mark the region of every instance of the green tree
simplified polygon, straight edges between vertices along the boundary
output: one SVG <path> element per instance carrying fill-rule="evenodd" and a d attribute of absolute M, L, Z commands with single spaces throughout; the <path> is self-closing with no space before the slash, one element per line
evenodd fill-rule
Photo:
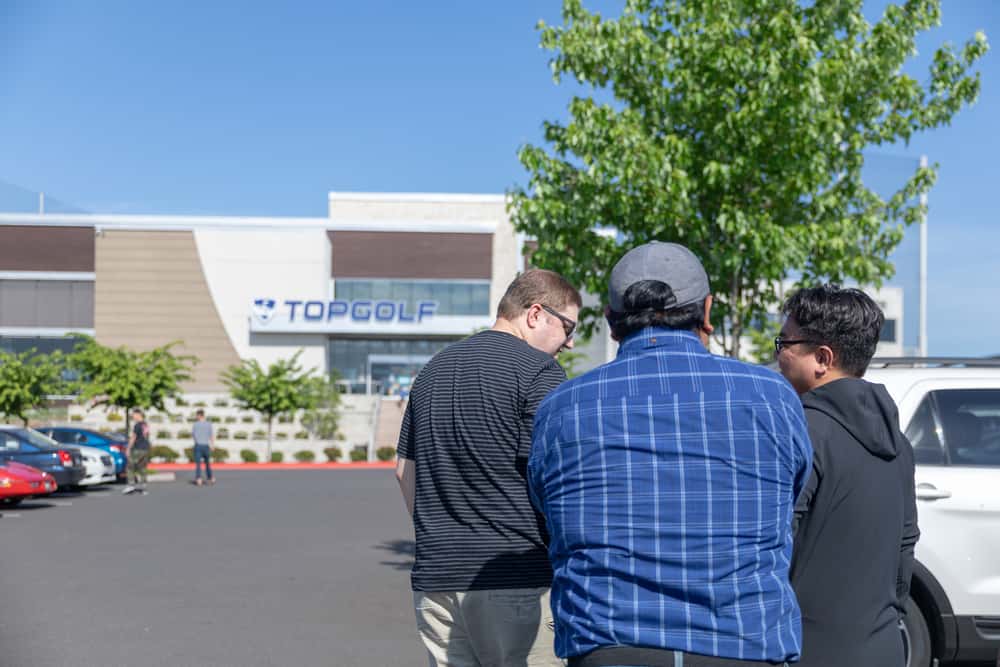
<path fill-rule="evenodd" d="M 17 354 L 0 352 L 0 413 L 6 418 L 18 418 L 27 426 L 29 412 L 44 405 L 49 396 L 60 393 L 64 384 L 62 380 L 63 356 L 57 351 L 49 355 L 36 353 L 33 349 Z"/>
<path fill-rule="evenodd" d="M 239 365 L 230 366 L 222 374 L 223 381 L 241 408 L 253 410 L 261 414 L 267 421 L 267 461 L 271 460 L 273 437 L 273 422 L 276 416 L 292 413 L 297 410 L 311 410 L 317 405 L 320 395 L 318 388 L 321 382 L 314 374 L 315 369 L 303 370 L 298 362 L 301 350 L 287 360 L 279 360 L 265 369 L 254 359 L 246 359 Z"/>
<path fill-rule="evenodd" d="M 627 249 L 653 239 L 686 244 L 703 260 L 715 295 L 718 339 L 728 354 L 739 356 L 741 334 L 777 302 L 776 286 L 790 275 L 877 285 L 894 271 L 887 257 L 901 240 L 903 228 L 925 215 L 917 196 L 930 190 L 937 168 L 920 168 L 887 200 L 863 185 L 864 149 L 908 141 L 914 133 L 947 124 L 961 108 L 977 99 L 981 80 L 971 67 L 989 48 L 984 34 L 978 33 L 958 51 L 947 44 L 935 52 L 925 85 L 901 71 L 904 63 L 915 51 L 915 36 L 940 22 L 940 0 L 911 0 L 887 8 L 879 21 L 871 25 L 862 14 L 862 0 L 628 0 L 620 17 L 608 20 L 583 8 L 581 0 L 563 0 L 563 26 L 539 25 L 542 46 L 555 53 L 550 65 L 557 83 L 567 75 L 590 90 L 570 100 L 568 122 L 544 124 L 545 148 L 526 144 L 518 157 L 529 173 L 529 186 L 512 189 L 510 211 L 516 228 L 538 239 L 533 264 L 559 272 L 594 294 L 605 295 L 607 271 Z M 585 333 L 589 332 L 601 307 L 585 308 Z"/>
<path fill-rule="evenodd" d="M 126 435 L 130 432 L 131 408 L 165 410 L 165 400 L 180 395 L 183 383 L 189 380 L 197 358 L 190 355 L 176 354 L 175 349 L 181 343 L 175 342 L 146 351 L 136 351 L 123 346 L 115 348 L 102 345 L 90 337 L 81 336 L 74 351 L 69 357 L 69 366 L 78 376 L 75 385 L 80 400 L 109 409 L 119 408 L 124 412 Z"/>
<path fill-rule="evenodd" d="M 341 393 L 335 383 L 335 378 L 331 378 L 311 377 L 315 399 L 311 408 L 307 409 L 301 420 L 303 426 L 317 437 L 324 440 L 331 440 L 337 437 L 340 415 Z"/>

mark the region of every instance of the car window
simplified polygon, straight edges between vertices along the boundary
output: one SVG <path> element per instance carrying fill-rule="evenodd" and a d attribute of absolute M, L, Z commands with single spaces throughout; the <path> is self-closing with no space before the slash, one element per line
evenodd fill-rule
<path fill-rule="evenodd" d="M 906 429 L 905 434 L 913 447 L 914 459 L 917 464 L 934 465 L 941 465 L 945 463 L 945 457 L 934 416 L 932 399 L 929 394 L 922 401 Z"/>
<path fill-rule="evenodd" d="M 49 435 L 55 440 L 60 443 L 72 444 L 77 442 L 76 433 L 67 431 L 53 431 L 47 435 Z"/>
<path fill-rule="evenodd" d="M 932 392 L 936 404 L 944 442 L 953 465 L 984 466 L 1000 467 L 1000 389 L 956 389 L 952 390 L 940 390 Z"/>
<path fill-rule="evenodd" d="M 35 446 L 34 452 L 42 449 L 57 446 L 55 441 L 33 429 L 25 428 L 20 428 L 9 431 L 9 434 L 20 439 L 25 444 L 29 443 Z"/>
<path fill-rule="evenodd" d="M 84 444 L 91 446 L 100 446 L 108 444 L 108 439 L 96 433 L 85 432 L 80 435 L 82 435 Z"/>
<path fill-rule="evenodd" d="M 7 433 L 0 431 L 0 451 L 9 452 L 15 452 L 20 451 L 20 441 Z"/>

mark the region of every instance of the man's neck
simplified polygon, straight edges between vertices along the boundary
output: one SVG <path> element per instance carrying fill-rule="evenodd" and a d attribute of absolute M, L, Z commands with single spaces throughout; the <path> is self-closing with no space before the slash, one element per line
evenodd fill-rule
<path fill-rule="evenodd" d="M 809 391 L 814 390 L 838 380 L 852 377 L 854 377 L 838 369 L 832 369 L 817 379 L 815 383 L 810 387 Z"/>
<path fill-rule="evenodd" d="M 497 318 L 491 330 L 510 334 L 522 340 L 526 340 L 526 337 L 517 325 L 518 324 L 504 318 Z"/>

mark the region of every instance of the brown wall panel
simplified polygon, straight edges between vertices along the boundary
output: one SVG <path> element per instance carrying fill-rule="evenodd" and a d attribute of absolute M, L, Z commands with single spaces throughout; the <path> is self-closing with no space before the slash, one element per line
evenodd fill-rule
<path fill-rule="evenodd" d="M 91 227 L 55 227 L 18 225 L 12 226 L 0 225 L 0 271 L 58 271 L 91 272 L 95 271 L 95 230 Z"/>
<path fill-rule="evenodd" d="M 218 376 L 227 366 L 241 362 L 217 312 L 203 272 L 192 232 L 107 231 L 98 239 L 96 257 L 95 329 L 98 341 L 111 346 L 126 345 L 134 349 L 145 350 L 177 340 L 183 341 L 183 353 L 196 355 L 200 360 L 194 371 L 194 379 L 184 388 L 189 391 L 220 391 L 224 388 Z"/>
<path fill-rule="evenodd" d="M 329 231 L 332 250 L 332 277 L 349 278 L 446 279 L 490 279 L 492 275 L 492 234 Z"/>

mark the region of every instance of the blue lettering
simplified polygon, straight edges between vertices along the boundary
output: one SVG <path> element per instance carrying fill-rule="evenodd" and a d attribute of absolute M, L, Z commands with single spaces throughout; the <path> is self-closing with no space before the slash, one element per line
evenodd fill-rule
<path fill-rule="evenodd" d="M 299 301 L 294 301 L 286 300 L 285 303 L 290 309 L 289 316 L 289 322 L 293 322 L 295 319 L 295 315 L 296 307 L 303 302 Z"/>
<path fill-rule="evenodd" d="M 418 305 L 417 321 L 422 322 L 425 317 L 429 318 L 433 316 L 438 306 L 438 303 L 434 301 L 421 301 Z"/>
<path fill-rule="evenodd" d="M 347 301 L 341 300 L 334 300 L 329 302 L 327 316 L 328 321 L 336 317 L 346 316 L 349 311 L 349 305 Z"/>
<path fill-rule="evenodd" d="M 309 321 L 318 321 L 323 319 L 325 308 L 325 303 L 318 301 L 307 301 L 304 306 L 304 318 Z"/>
<path fill-rule="evenodd" d="M 355 301 L 352 303 L 351 314 L 353 320 L 358 321 L 369 321 L 371 318 L 371 301 L 365 300 Z"/>
<path fill-rule="evenodd" d="M 406 314 L 406 302 L 401 301 L 398 305 L 398 316 L 399 322 L 415 322 L 415 316 L 411 314 L 409 315 Z"/>
<path fill-rule="evenodd" d="M 396 305 L 394 302 L 384 301 L 380 301 L 375 303 L 374 312 L 375 320 L 382 322 L 387 322 L 391 321 L 395 318 L 396 310 Z"/>

